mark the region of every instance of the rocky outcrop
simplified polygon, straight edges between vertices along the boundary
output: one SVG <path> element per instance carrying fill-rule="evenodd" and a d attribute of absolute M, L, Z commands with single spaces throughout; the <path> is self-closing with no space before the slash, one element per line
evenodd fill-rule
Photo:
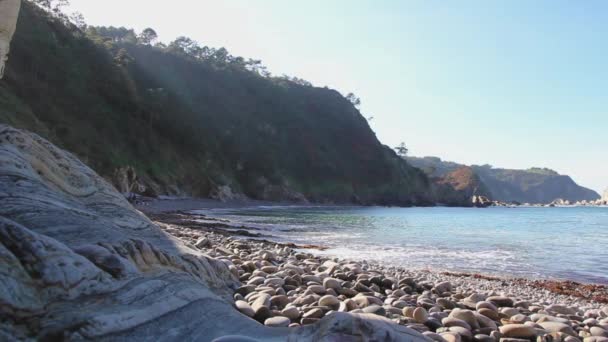
<path fill-rule="evenodd" d="M 0 0 L 0 80 L 4 73 L 4 68 L 9 52 L 11 39 L 15 31 L 21 0 Z"/>
<path fill-rule="evenodd" d="M 487 198 L 489 193 L 484 185 L 470 167 L 463 166 L 440 177 L 432 177 L 434 194 L 437 202 L 449 206 L 463 206 L 467 207 L 472 206 L 483 207 L 488 206 L 480 201 L 483 197 L 488 203 L 492 204 Z"/>
<path fill-rule="evenodd" d="M 595 201 L 600 198 L 599 194 L 592 190 L 578 185 L 569 176 L 560 174 L 547 168 L 532 168 L 524 170 L 495 168 L 489 165 L 472 165 L 470 167 L 479 179 L 485 186 L 492 200 L 511 204 L 522 203 L 547 204 L 559 198 L 573 203 L 579 201 Z M 408 157 L 407 161 L 412 165 L 421 169 L 431 177 L 443 177 L 463 167 L 465 165 L 442 160 L 436 157 Z"/>
<path fill-rule="evenodd" d="M 232 294 L 239 283 L 225 263 L 212 258 L 168 235 L 133 207 L 106 181 L 72 155 L 58 148 L 34 134 L 0 124 L 0 262 L 0 340 L 22 339 L 173 340 L 210 340 L 223 335 L 239 334 L 263 340 L 328 340 L 353 337 L 381 340 L 420 340 L 420 334 L 385 319 L 368 315 L 342 314 L 330 315 L 314 325 L 291 329 L 265 327 L 238 312 L 233 306 Z"/>

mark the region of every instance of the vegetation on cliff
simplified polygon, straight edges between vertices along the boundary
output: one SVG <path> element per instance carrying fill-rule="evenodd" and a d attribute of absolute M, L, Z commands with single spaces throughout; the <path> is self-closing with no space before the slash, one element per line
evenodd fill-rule
<path fill-rule="evenodd" d="M 389 148 L 381 144 L 356 106 L 359 99 L 350 93 L 347 97 L 332 89 L 316 87 L 301 79 L 272 76 L 259 61 L 230 55 L 224 48 L 216 49 L 200 45 L 189 38 L 181 37 L 169 44 L 153 44 L 155 35 L 152 29 L 139 34 L 126 28 L 88 27 L 79 19 L 73 24 L 26 1 L 21 11 L 4 80 L 0 81 L 0 122 L 34 131 L 76 154 L 106 178 L 112 179 L 119 169 L 129 166 L 137 173 L 138 181 L 154 192 L 221 196 L 235 193 L 261 199 L 281 200 L 285 199 L 388 204 L 428 204 L 429 183 L 423 172 L 410 166 Z"/>
<path fill-rule="evenodd" d="M 495 200 L 504 202 L 537 203 L 549 203 L 559 198 L 573 202 L 585 200 L 597 200 L 600 196 L 596 192 L 578 185 L 568 175 L 561 175 L 553 170 L 545 168 L 533 168 L 522 170 L 495 168 L 490 165 L 474 165 L 469 167 L 485 188 L 488 196 Z M 442 160 L 436 157 L 407 157 L 409 163 L 421 169 L 431 177 L 442 178 L 457 170 L 461 169 L 464 165 Z"/>

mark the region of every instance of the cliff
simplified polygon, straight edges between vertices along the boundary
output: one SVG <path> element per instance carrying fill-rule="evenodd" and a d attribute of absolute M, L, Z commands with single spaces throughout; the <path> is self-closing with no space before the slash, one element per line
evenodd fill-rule
<path fill-rule="evenodd" d="M 470 167 L 462 166 L 454 170 L 448 172 L 443 175 L 432 177 L 434 196 L 439 203 L 449 206 L 471 206 L 475 205 L 472 200 L 474 196 L 492 197 L 483 183 Z"/>
<path fill-rule="evenodd" d="M 560 174 L 552 170 L 544 168 L 532 168 L 525 170 L 494 168 L 488 165 L 481 166 L 474 165 L 470 167 L 484 185 L 490 197 L 494 200 L 505 202 L 536 203 L 550 203 L 556 199 L 562 199 L 574 202 L 586 200 L 590 201 L 599 199 L 599 195 L 594 191 L 578 185 L 569 176 Z M 464 166 L 464 165 L 452 162 L 444 161 L 436 157 L 426 157 L 422 158 L 408 157 L 408 162 L 426 172 L 432 177 L 442 177 Z"/>
<path fill-rule="evenodd" d="M 75 154 L 121 190 L 145 193 L 208 196 L 224 199 L 245 196 L 257 199 L 326 202 L 350 202 L 366 204 L 422 205 L 430 203 L 428 181 L 423 173 L 407 164 L 390 149 L 379 142 L 366 120 L 352 103 L 335 90 L 313 86 L 299 79 L 262 75 L 242 58 L 229 55 L 224 49 L 213 49 L 213 54 L 201 55 L 184 42 L 165 46 L 140 43 L 132 31 L 124 28 L 89 28 L 85 31 L 51 17 L 28 2 L 24 2 L 12 45 L 12 56 L 7 65 L 5 77 L 0 83 L 0 122 L 33 131 Z"/>

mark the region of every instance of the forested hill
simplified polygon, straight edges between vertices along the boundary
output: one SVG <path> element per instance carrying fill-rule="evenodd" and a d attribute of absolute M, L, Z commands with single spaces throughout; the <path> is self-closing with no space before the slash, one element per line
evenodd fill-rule
<path fill-rule="evenodd" d="M 578 185 L 568 175 L 562 175 L 552 170 L 544 168 L 532 168 L 525 170 L 494 168 L 489 165 L 474 165 L 469 168 L 475 173 L 492 199 L 505 202 L 536 203 L 549 203 L 559 198 L 573 202 L 585 200 L 594 200 L 599 199 L 599 195 L 594 191 Z M 465 165 L 442 160 L 436 157 L 407 157 L 408 162 L 419 168 L 432 177 L 442 177 L 463 167 Z"/>
<path fill-rule="evenodd" d="M 167 46 L 153 43 L 155 33 L 151 30 L 138 34 L 128 29 L 78 26 L 52 16 L 26 0 L 22 7 L 4 79 L 0 83 L 0 122 L 34 131 L 77 155 L 120 188 L 131 187 L 142 192 L 227 197 L 245 195 L 251 198 L 275 200 L 308 200 L 322 202 L 349 202 L 408 205 L 429 203 L 429 183 L 423 172 L 410 166 L 387 147 L 381 144 L 356 106 L 358 100 L 352 96 L 345 97 L 333 89 L 315 87 L 300 79 L 271 76 L 260 62 L 230 55 L 225 49 L 211 49 L 182 36 Z"/>

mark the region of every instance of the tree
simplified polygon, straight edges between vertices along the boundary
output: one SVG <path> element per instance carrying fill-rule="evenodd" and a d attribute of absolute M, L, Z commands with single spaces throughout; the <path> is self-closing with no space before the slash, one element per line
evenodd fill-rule
<path fill-rule="evenodd" d="M 172 51 L 194 56 L 193 52 L 198 50 L 199 46 L 198 43 L 190 38 L 184 36 L 180 36 L 170 43 L 168 48 Z"/>
<path fill-rule="evenodd" d="M 346 95 L 346 99 L 352 103 L 354 105 L 352 106 L 358 107 L 361 103 L 360 99 L 354 94 L 351 92 Z"/>
<path fill-rule="evenodd" d="M 151 28 L 145 28 L 140 34 L 138 38 L 139 42 L 146 45 L 150 45 L 154 43 L 158 38 L 156 31 Z"/>
<path fill-rule="evenodd" d="M 122 66 L 122 67 L 126 66 L 133 61 L 133 57 L 129 55 L 126 49 L 122 48 L 116 53 L 114 57 L 114 61 L 118 66 Z"/>
<path fill-rule="evenodd" d="M 404 157 L 407 155 L 408 151 L 409 151 L 404 142 L 401 142 L 398 147 L 394 147 L 394 149 L 399 156 L 403 158 Z"/>
<path fill-rule="evenodd" d="M 70 21 L 81 30 L 83 30 L 83 31 L 87 29 L 87 25 L 85 21 L 84 16 L 79 12 L 73 12 L 69 17 Z"/>

